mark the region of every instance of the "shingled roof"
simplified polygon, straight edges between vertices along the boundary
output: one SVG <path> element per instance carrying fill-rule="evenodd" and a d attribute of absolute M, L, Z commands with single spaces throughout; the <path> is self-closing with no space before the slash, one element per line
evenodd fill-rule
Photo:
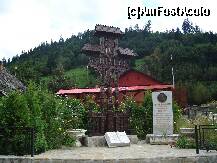
<path fill-rule="evenodd" d="M 111 26 L 101 25 L 97 24 L 95 27 L 95 35 L 105 37 L 105 36 L 110 37 L 114 37 L 111 39 L 117 38 L 124 34 L 120 29 L 121 28 Z M 105 52 L 105 47 L 103 45 L 91 44 L 88 43 L 83 46 L 82 51 L 83 52 L 89 55 L 95 55 L 104 54 Z M 119 55 L 125 57 L 133 57 L 138 55 L 134 52 L 134 51 L 127 48 L 124 48 L 118 47 L 118 45 L 115 46 L 117 46 L 115 50 L 118 54 Z"/>
<path fill-rule="evenodd" d="M 103 25 L 97 24 L 95 27 L 95 33 L 97 34 L 102 32 L 103 33 L 107 33 L 114 34 L 123 35 L 124 33 L 119 29 L 121 28 L 116 27 Z"/>
<path fill-rule="evenodd" d="M 14 76 L 10 74 L 8 70 L 0 65 L 0 92 L 2 95 L 6 95 L 10 92 L 14 90 L 24 91 L 26 88 L 21 81 L 20 81 Z"/>
<path fill-rule="evenodd" d="M 137 56 L 136 52 L 135 54 L 134 51 L 128 48 L 124 48 L 126 49 L 119 47 L 118 50 L 119 51 L 121 55 L 132 56 Z"/>
<path fill-rule="evenodd" d="M 94 45 L 87 43 L 87 45 L 86 43 L 82 49 L 83 52 L 90 54 L 94 54 L 96 55 L 100 53 L 104 53 L 100 45 Z M 117 50 L 119 55 L 131 57 L 137 56 L 137 55 L 134 51 L 127 48 L 123 48 L 119 47 Z"/>
<path fill-rule="evenodd" d="M 99 45 L 93 45 L 88 43 L 84 45 L 82 49 L 83 52 L 92 53 L 97 53 L 95 54 L 99 53 L 103 53 L 102 49 L 101 51 L 101 46 Z"/>

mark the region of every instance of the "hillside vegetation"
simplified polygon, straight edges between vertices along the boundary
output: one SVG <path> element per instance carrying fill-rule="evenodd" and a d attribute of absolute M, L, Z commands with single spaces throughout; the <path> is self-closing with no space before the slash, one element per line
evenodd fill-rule
<path fill-rule="evenodd" d="M 176 87 L 186 87 L 189 91 L 189 103 L 198 104 L 217 99 L 217 34 L 212 32 L 202 32 L 199 26 L 194 26 L 188 19 L 185 19 L 181 28 L 173 29 L 163 32 L 151 32 L 151 23 L 149 20 L 142 29 L 137 26 L 124 29 L 125 34 L 120 41 L 120 46 L 132 49 L 139 55 L 132 63 L 132 67 L 150 75 L 155 78 L 163 82 L 171 83 L 172 81 L 171 68 L 174 68 Z M 25 83 L 27 83 L 32 80 L 38 83 L 44 84 L 54 91 L 58 90 L 59 88 L 82 87 L 94 86 L 96 83 L 96 74 L 89 70 L 87 71 L 86 67 L 88 60 L 87 56 L 81 53 L 81 49 L 84 44 L 88 42 L 93 43 L 97 43 L 98 40 L 93 36 L 93 31 L 87 30 L 86 32 L 80 33 L 76 36 L 74 35 L 65 40 L 62 37 L 58 42 L 44 43 L 28 51 L 14 57 L 10 61 L 3 60 L 12 73 L 16 75 L 19 79 Z"/>

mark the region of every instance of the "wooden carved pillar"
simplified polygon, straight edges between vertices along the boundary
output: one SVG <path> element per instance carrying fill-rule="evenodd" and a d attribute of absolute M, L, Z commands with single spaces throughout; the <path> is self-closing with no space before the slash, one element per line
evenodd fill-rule
<path fill-rule="evenodd" d="M 112 87 L 108 87 L 107 92 L 107 97 L 108 101 L 107 105 L 108 103 L 107 110 L 107 131 L 114 131 L 114 124 L 113 119 L 114 115 L 113 108 L 112 91 Z"/>

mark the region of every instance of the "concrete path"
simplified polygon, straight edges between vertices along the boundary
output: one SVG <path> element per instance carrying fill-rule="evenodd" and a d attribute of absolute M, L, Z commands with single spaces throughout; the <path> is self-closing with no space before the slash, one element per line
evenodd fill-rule
<path fill-rule="evenodd" d="M 194 149 L 185 149 L 171 148 L 170 146 L 166 145 L 151 145 L 147 144 L 137 145 L 133 144 L 133 145 L 126 147 L 109 148 L 107 147 L 86 147 L 74 148 L 62 150 L 54 150 L 48 151 L 42 154 L 35 156 L 35 158 L 39 158 L 58 159 L 60 158 L 65 159 L 85 159 L 96 160 L 117 159 L 128 159 L 133 158 L 131 159 L 148 158 L 171 157 L 181 157 L 202 156 L 217 155 L 217 152 L 215 151 L 208 152 L 204 151 L 200 151 L 199 155 L 196 154 L 196 150 Z"/>
<path fill-rule="evenodd" d="M 78 147 L 67 149 L 52 150 L 35 156 L 34 158 L 26 157 L 19 158 L 13 157 L 8 157 L 0 156 L 0 162 L 17 162 L 15 161 L 22 162 L 31 162 L 37 163 L 41 162 L 58 163 L 68 162 L 77 163 L 83 163 L 81 162 L 90 163 L 98 162 L 102 163 L 106 162 L 107 163 L 131 163 L 133 162 L 146 163 L 150 162 L 155 163 L 161 162 L 166 163 L 185 163 L 196 162 L 207 163 L 205 162 L 213 163 L 217 163 L 217 152 L 215 151 L 208 152 L 204 151 L 200 151 L 200 155 L 197 155 L 195 149 L 184 149 L 172 148 L 167 145 L 153 145 L 145 144 L 137 145 L 133 144 L 132 146 L 126 147 L 111 148 L 105 147 Z"/>

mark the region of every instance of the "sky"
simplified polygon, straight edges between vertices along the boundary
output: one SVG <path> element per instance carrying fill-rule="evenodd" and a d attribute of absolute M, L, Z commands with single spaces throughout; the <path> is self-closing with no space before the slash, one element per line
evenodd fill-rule
<path fill-rule="evenodd" d="M 72 34 L 76 35 L 80 32 L 83 32 L 88 29 L 93 30 L 96 24 L 101 24 L 118 27 L 123 30 L 128 27 L 134 27 L 137 23 L 141 29 L 146 24 L 148 20 L 151 20 L 151 31 L 165 31 L 173 28 L 176 29 L 177 27 L 181 28 L 183 21 L 186 17 L 184 16 L 168 16 L 170 17 L 162 16 L 154 16 L 152 17 L 144 16 L 139 19 L 135 17 L 128 19 L 128 7 L 133 8 L 143 7 L 152 8 L 156 8 L 160 7 L 172 9 L 177 7 L 184 8 L 184 7 L 197 9 L 203 7 L 211 10 L 210 16 L 197 16 L 188 17 L 190 21 L 192 21 L 194 25 L 198 25 L 203 31 L 212 31 L 217 34 L 217 23 L 216 19 L 217 15 L 217 0 L 138 0 L 0 0 L 0 59 L 5 58 L 7 59 L 20 54 L 22 50 L 27 51 L 32 48 L 36 47 L 41 43 L 46 41 L 50 43 L 51 39 L 55 41 L 62 37 L 65 39 L 71 37 Z"/>

